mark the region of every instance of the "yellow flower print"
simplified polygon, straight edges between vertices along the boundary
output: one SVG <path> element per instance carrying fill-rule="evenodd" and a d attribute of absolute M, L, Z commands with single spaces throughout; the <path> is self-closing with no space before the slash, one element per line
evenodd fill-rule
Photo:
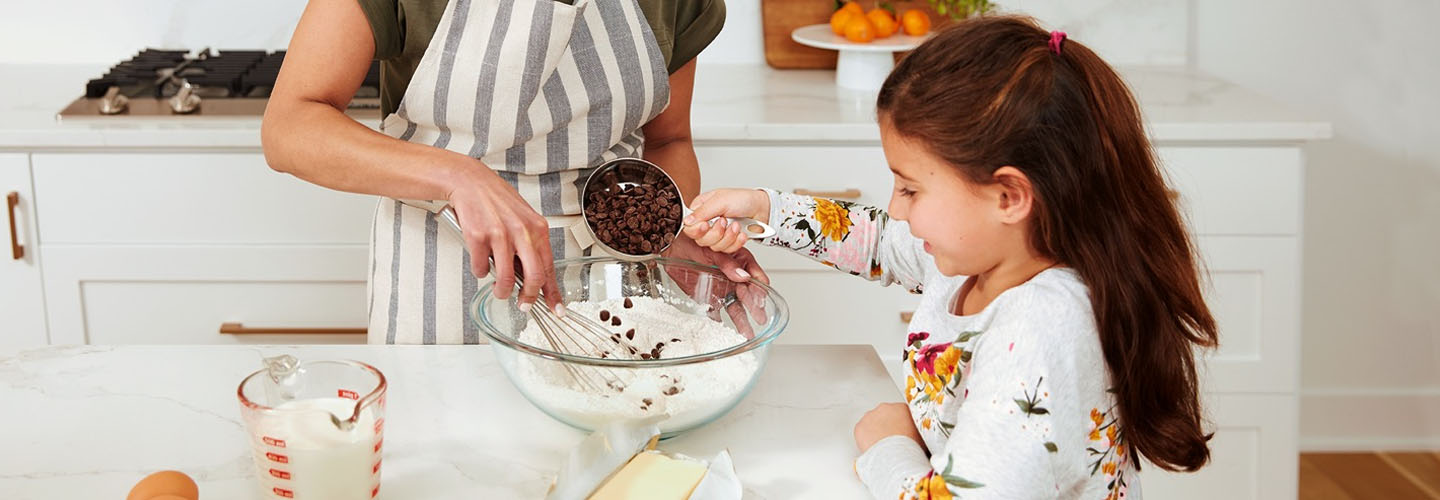
<path fill-rule="evenodd" d="M 1116 425 L 1112 425 L 1106 429 L 1106 437 L 1109 442 L 1114 443 L 1116 436 Z"/>
<path fill-rule="evenodd" d="M 931 419 L 927 417 L 927 418 L 922 419 L 922 427 L 928 431 L 931 427 Z"/>
<path fill-rule="evenodd" d="M 1113 461 L 1110 461 L 1103 464 L 1102 468 L 1102 472 L 1107 476 L 1113 476 L 1117 469 L 1117 463 Z"/>
<path fill-rule="evenodd" d="M 1099 429 L 1095 429 L 1090 432 L 1089 437 L 1089 441 L 1099 441 L 1101 436 Z"/>
<path fill-rule="evenodd" d="M 941 475 L 937 474 L 932 474 L 927 478 L 923 479 L 917 483 L 915 492 L 918 498 L 924 500 L 949 500 L 953 498 L 946 483 Z"/>
<path fill-rule="evenodd" d="M 1104 418 L 1104 414 L 1099 411 L 1098 408 L 1092 408 L 1090 415 L 1094 427 L 1098 427 L 1103 424 Z"/>
<path fill-rule="evenodd" d="M 949 378 L 954 374 L 960 355 L 960 349 L 952 345 L 936 359 L 935 366 L 935 373 L 940 377 Z"/>
<path fill-rule="evenodd" d="M 833 241 L 841 241 L 849 234 L 851 223 L 848 210 L 832 201 L 827 199 L 816 197 L 815 219 L 821 224 L 821 234 L 828 237 Z"/>
<path fill-rule="evenodd" d="M 906 380 L 906 388 L 905 392 L 907 400 L 911 399 L 911 395 L 915 393 L 916 381 L 913 375 L 907 375 Z"/>

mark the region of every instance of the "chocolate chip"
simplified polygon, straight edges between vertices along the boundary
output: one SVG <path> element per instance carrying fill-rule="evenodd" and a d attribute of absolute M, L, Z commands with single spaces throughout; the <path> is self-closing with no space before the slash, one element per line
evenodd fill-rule
<path fill-rule="evenodd" d="M 646 406 L 649 406 L 653 404 L 653 403 L 652 399 L 648 398 L 643 398 L 642 401 Z"/>
<path fill-rule="evenodd" d="M 640 355 L 643 360 L 648 360 L 653 356 L 649 353 L 641 353 Z"/>
<path fill-rule="evenodd" d="M 605 321 L 609 320 L 611 316 L 608 310 L 603 310 L 599 312 L 599 317 L 601 321 Z"/>
<path fill-rule="evenodd" d="M 635 329 L 632 328 L 627 331 L 625 335 L 628 340 L 633 340 L 635 335 Z"/>
<path fill-rule="evenodd" d="M 676 343 L 681 342 L 681 339 L 677 338 L 672 338 L 671 341 L 672 343 Z"/>
<path fill-rule="evenodd" d="M 662 394 L 669 396 L 673 396 L 682 391 L 677 386 L 673 386 L 664 390 Z"/>
<path fill-rule="evenodd" d="M 621 325 L 621 321 L 619 317 L 617 316 L 612 316 L 611 319 L 610 317 L 612 326 L 619 326 Z"/>
<path fill-rule="evenodd" d="M 664 347 L 664 342 L 657 342 L 656 346 L 655 347 L 656 349 L 660 349 Z"/>
<path fill-rule="evenodd" d="M 623 303 L 623 307 L 628 309 L 633 307 L 633 302 L 631 298 L 630 297 L 626 297 Z"/>
<path fill-rule="evenodd" d="M 614 343 L 618 343 L 620 342 L 619 338 L 619 334 L 612 334 L 611 339 Z"/>

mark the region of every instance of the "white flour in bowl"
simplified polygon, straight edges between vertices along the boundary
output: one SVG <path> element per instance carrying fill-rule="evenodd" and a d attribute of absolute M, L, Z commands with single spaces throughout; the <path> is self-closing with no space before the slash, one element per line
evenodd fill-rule
<path fill-rule="evenodd" d="M 543 408 L 565 421 L 593 429 L 613 420 L 639 418 L 668 413 L 671 417 L 660 425 L 662 431 L 685 428 L 702 423 L 738 400 L 760 364 L 753 351 L 706 362 L 660 368 L 610 368 L 582 366 L 520 354 L 515 369 L 517 385 Z M 611 337 L 595 337 L 590 341 L 557 349 L 567 353 L 619 359 L 640 359 L 657 352 L 662 359 L 709 353 L 746 342 L 746 338 L 726 325 L 697 314 L 685 312 L 660 299 L 644 297 L 567 304 L 568 315 L 583 315 L 605 326 Z M 549 348 L 550 344 L 533 320 L 521 333 L 518 340 L 531 345 Z M 580 382 L 572 373 L 572 368 L 588 380 L 618 382 L 618 389 Z"/>

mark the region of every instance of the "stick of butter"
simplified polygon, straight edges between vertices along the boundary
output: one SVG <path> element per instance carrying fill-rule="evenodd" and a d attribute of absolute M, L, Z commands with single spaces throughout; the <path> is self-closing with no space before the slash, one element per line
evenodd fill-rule
<path fill-rule="evenodd" d="M 705 465 L 695 461 L 676 459 L 654 452 L 643 452 L 636 455 L 619 471 L 599 488 L 589 499 L 594 500 L 626 500 L 643 498 L 649 500 L 687 500 L 705 475 L 708 469 Z"/>

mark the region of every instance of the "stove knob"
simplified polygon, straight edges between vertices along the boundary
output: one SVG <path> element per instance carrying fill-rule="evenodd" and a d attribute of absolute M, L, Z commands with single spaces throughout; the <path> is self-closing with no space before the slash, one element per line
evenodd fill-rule
<path fill-rule="evenodd" d="M 119 94 L 120 90 L 118 86 L 110 86 L 99 102 L 99 113 L 106 115 L 113 115 L 122 113 L 126 111 L 128 107 L 128 97 Z"/>
<path fill-rule="evenodd" d="M 201 98 L 193 93 L 193 87 L 188 81 L 184 81 L 177 93 L 169 101 L 170 107 L 175 114 L 187 114 L 192 113 L 199 109 L 201 102 Z"/>

